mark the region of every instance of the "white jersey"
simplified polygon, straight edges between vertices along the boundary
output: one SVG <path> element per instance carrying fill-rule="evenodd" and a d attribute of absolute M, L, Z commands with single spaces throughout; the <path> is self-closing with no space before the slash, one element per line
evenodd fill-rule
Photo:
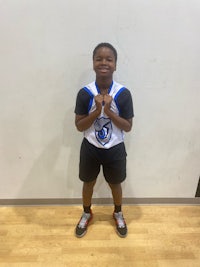
<path fill-rule="evenodd" d="M 104 108 L 102 106 L 102 111 L 100 115 L 94 122 L 91 126 L 91 127 L 84 131 L 84 136 L 90 143 L 99 148 L 103 148 L 107 149 L 112 147 L 124 141 L 124 133 L 122 130 L 115 126 L 115 125 L 111 120 L 104 112 Z M 112 96 L 113 99 L 111 103 L 111 109 L 115 114 L 119 115 L 119 110 L 117 104 L 115 100 L 116 100 L 118 96 L 125 88 L 124 86 L 114 81 L 113 81 L 108 92 L 110 96 Z M 93 82 L 89 84 L 83 89 L 86 91 L 90 94 L 91 98 L 91 100 L 89 106 L 89 113 L 93 112 L 96 108 L 95 99 L 94 101 L 94 96 L 98 95 L 100 92 L 95 82 Z"/>

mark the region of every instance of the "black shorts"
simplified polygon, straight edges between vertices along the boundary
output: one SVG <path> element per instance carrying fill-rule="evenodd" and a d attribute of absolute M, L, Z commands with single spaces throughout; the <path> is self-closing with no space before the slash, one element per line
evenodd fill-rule
<path fill-rule="evenodd" d="M 109 149 L 98 148 L 91 144 L 84 137 L 81 147 L 80 152 L 79 175 L 80 180 L 87 182 L 91 182 L 95 180 L 99 174 L 101 165 L 102 165 L 103 171 L 104 176 L 107 182 L 111 184 L 118 184 L 124 181 L 126 177 L 126 156 L 127 156 L 124 143 L 121 143 Z"/>

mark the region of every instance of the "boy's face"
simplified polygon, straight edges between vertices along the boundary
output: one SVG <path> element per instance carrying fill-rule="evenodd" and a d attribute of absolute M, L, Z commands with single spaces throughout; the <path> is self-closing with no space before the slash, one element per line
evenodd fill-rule
<path fill-rule="evenodd" d="M 115 57 L 113 52 L 110 48 L 104 47 L 100 47 L 96 52 L 94 56 L 93 63 L 93 68 L 96 73 L 97 77 L 108 77 L 108 78 L 112 77 L 113 73 L 116 69 L 116 62 Z"/>

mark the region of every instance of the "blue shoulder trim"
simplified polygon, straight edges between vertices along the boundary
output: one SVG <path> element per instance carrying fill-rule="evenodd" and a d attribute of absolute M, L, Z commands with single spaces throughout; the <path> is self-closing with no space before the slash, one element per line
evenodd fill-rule
<path fill-rule="evenodd" d="M 127 88 L 123 87 L 117 92 L 117 93 L 114 98 L 114 100 L 118 109 L 119 113 L 121 113 L 120 107 L 118 103 L 117 99 L 121 92 L 125 90 Z"/>
<path fill-rule="evenodd" d="M 90 90 L 86 87 L 82 88 L 90 95 L 90 99 L 88 107 L 88 112 L 89 112 L 92 106 L 92 104 L 94 96 Z"/>

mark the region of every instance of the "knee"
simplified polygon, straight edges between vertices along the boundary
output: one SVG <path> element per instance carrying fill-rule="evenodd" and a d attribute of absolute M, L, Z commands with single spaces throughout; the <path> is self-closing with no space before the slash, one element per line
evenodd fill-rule
<path fill-rule="evenodd" d="M 110 188 L 113 190 L 117 190 L 121 189 L 121 184 L 111 184 L 109 183 Z"/>
<path fill-rule="evenodd" d="M 84 188 L 90 189 L 94 189 L 93 188 L 96 182 L 96 180 L 95 180 L 91 182 L 84 182 L 84 186 L 83 184 Z"/>

